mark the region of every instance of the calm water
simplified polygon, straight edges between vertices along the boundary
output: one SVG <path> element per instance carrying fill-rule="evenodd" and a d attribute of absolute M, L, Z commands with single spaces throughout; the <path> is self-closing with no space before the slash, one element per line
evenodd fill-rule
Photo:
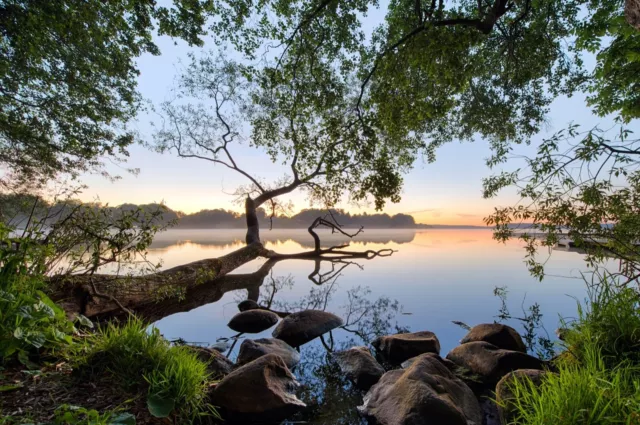
<path fill-rule="evenodd" d="M 514 241 L 505 245 L 495 242 L 489 230 L 376 230 L 364 232 L 350 247 L 355 250 L 391 248 L 397 251 L 390 257 L 356 261 L 352 264 L 333 264 L 335 272 L 345 266 L 334 278 L 319 286 L 307 278 L 314 270 L 314 261 L 290 260 L 277 263 L 266 275 L 250 279 L 249 289 L 235 289 L 244 285 L 230 284 L 228 293 L 207 289 L 187 299 L 184 306 L 172 311 L 186 310 L 160 319 L 155 324 L 168 339 L 181 338 L 191 343 L 213 344 L 220 338 L 231 337 L 235 333 L 225 326 L 237 311 L 236 303 L 247 298 L 249 290 L 264 306 L 270 302 L 273 310 L 290 311 L 306 308 L 322 308 L 349 320 L 350 332 L 339 330 L 333 332 L 335 349 L 357 344 L 362 345 L 378 334 L 400 329 L 413 331 L 430 330 L 440 338 L 443 356 L 456 345 L 465 332 L 451 321 L 461 321 L 471 325 L 493 321 L 502 303 L 492 294 L 495 286 L 506 286 L 508 290 L 508 306 L 514 315 L 522 314 L 522 308 L 536 302 L 540 304 L 545 327 L 552 336 L 559 322 L 559 315 L 569 318 L 576 314 L 576 299 L 585 299 L 585 287 L 579 272 L 585 268 L 581 255 L 573 252 L 554 251 L 546 266 L 549 276 L 541 283 L 530 276 L 523 262 L 524 251 L 520 243 Z M 309 404 L 317 406 L 301 420 L 319 424 L 360 424 L 355 408 L 361 396 L 341 380 L 322 345 L 313 342 L 302 347 L 303 362 L 295 372 L 305 386 L 302 398 Z M 243 230 L 170 230 L 157 237 L 149 251 L 153 259 L 161 258 L 166 268 L 205 258 L 217 257 L 241 247 L 244 234 Z M 303 229 L 282 231 L 263 231 L 262 238 L 267 248 L 280 252 L 294 252 L 311 249 L 312 239 Z M 254 274 L 266 260 L 256 260 L 237 270 L 235 274 Z M 328 246 L 344 241 L 327 234 L 322 237 Z M 321 264 L 321 273 L 331 272 L 331 263 Z M 271 330 L 250 337 L 270 337 Z M 515 320 L 511 325 L 522 330 Z M 236 356 L 238 343 L 231 356 Z"/>

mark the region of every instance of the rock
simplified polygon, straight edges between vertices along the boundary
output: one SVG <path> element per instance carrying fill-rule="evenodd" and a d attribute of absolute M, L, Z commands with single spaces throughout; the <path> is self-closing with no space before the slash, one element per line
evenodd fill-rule
<path fill-rule="evenodd" d="M 277 315 L 269 311 L 263 310 L 248 310 L 237 314 L 232 318 L 228 324 L 228 327 L 235 331 L 243 333 L 258 333 L 270 328 L 278 322 L 279 318 Z"/>
<path fill-rule="evenodd" d="M 541 385 L 543 377 L 547 372 L 542 370 L 530 369 L 521 369 L 509 373 L 502 378 L 498 383 L 496 387 L 496 400 L 498 407 L 498 411 L 500 419 L 503 424 L 509 424 L 513 419 L 514 407 L 512 402 L 514 397 L 510 387 L 514 380 L 528 379 L 536 386 Z"/>
<path fill-rule="evenodd" d="M 519 369 L 543 369 L 544 362 L 525 353 L 517 351 L 507 350 L 501 349 L 487 342 L 480 341 L 463 344 L 455 348 L 445 357 L 459 366 L 468 370 L 479 377 L 484 384 L 491 386 L 495 385 L 501 378 L 510 372 Z"/>
<path fill-rule="evenodd" d="M 521 337 L 516 330 L 511 327 L 502 324 L 494 323 L 489 324 L 481 324 L 473 327 L 461 341 L 462 344 L 470 342 L 480 341 L 484 341 L 494 345 L 499 348 L 527 353 L 526 347 Z"/>
<path fill-rule="evenodd" d="M 221 353 L 223 353 L 229 349 L 231 344 L 226 340 L 222 341 L 219 341 L 214 344 L 210 345 L 209 349 L 210 348 L 217 351 Z"/>
<path fill-rule="evenodd" d="M 222 408 L 224 420 L 232 422 L 241 423 L 279 422 L 306 407 L 304 403 L 296 397 L 293 392 L 299 385 L 281 358 L 275 354 L 267 354 L 237 369 L 225 377 L 215 388 L 211 394 L 211 403 L 215 406 Z"/>
<path fill-rule="evenodd" d="M 281 357 L 289 369 L 293 369 L 300 361 L 300 355 L 297 351 L 282 340 L 271 338 L 263 338 L 265 339 L 246 340 L 241 344 L 237 362 L 241 366 L 267 354 L 275 354 Z"/>
<path fill-rule="evenodd" d="M 625 0 L 625 15 L 628 23 L 640 31 L 640 0 Z"/>
<path fill-rule="evenodd" d="M 234 363 L 225 356 L 213 348 L 191 347 L 197 354 L 199 359 L 208 363 L 208 370 L 212 375 L 212 379 L 217 379 L 227 375 L 233 370 L 235 366 Z"/>
<path fill-rule="evenodd" d="M 378 382 L 380 378 L 385 372 L 385 371 L 374 358 L 367 347 L 354 347 L 344 351 L 334 353 L 334 357 L 342 371 L 357 387 L 365 391 Z"/>
<path fill-rule="evenodd" d="M 428 352 L 432 353 L 439 354 L 440 350 L 440 344 L 438 339 L 434 333 L 427 331 L 399 334 L 380 337 L 375 339 L 372 344 L 383 360 L 393 365 L 398 365 L 409 359 Z"/>
<path fill-rule="evenodd" d="M 249 310 L 260 309 L 259 305 L 256 301 L 248 299 L 247 300 L 241 301 L 237 306 L 240 312 L 248 311 Z"/>
<path fill-rule="evenodd" d="M 343 323 L 342 319 L 331 313 L 318 310 L 307 310 L 299 312 L 293 313 L 283 319 L 273 332 L 272 337 L 283 340 L 293 347 L 297 347 L 306 343 L 342 325 Z"/>
<path fill-rule="evenodd" d="M 377 424 L 392 425 L 482 425 L 482 416 L 479 404 L 473 392 L 445 366 L 437 354 L 427 353 L 415 358 L 407 369 L 393 370 L 384 374 L 378 383 L 372 387 L 365 397 L 363 406 L 359 407 L 360 412 L 371 421 Z"/>

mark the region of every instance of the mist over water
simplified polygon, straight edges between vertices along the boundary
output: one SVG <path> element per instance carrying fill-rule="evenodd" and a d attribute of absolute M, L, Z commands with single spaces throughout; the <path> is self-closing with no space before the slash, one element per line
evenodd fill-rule
<path fill-rule="evenodd" d="M 545 325 L 551 335 L 558 324 L 559 314 L 568 317 L 575 316 L 577 300 L 585 297 L 585 287 L 579 272 L 587 270 L 581 256 L 575 252 L 554 251 L 546 265 L 549 276 L 540 282 L 530 276 L 523 262 L 524 248 L 516 241 L 503 244 L 494 241 L 490 230 L 375 230 L 362 233 L 350 245 L 352 250 L 391 248 L 397 251 L 390 257 L 356 261 L 342 270 L 333 284 L 326 310 L 340 315 L 347 302 L 349 291 L 358 287 L 370 289 L 369 298 L 373 301 L 383 296 L 399 302 L 402 307 L 396 318 L 398 325 L 414 331 L 430 330 L 436 333 L 441 341 L 443 354 L 455 346 L 465 331 L 450 322 L 456 320 L 472 325 L 494 320 L 501 303 L 493 294 L 494 287 L 506 286 L 509 292 L 508 302 L 514 316 L 521 313 L 521 305 L 527 306 L 534 302 L 541 304 Z M 170 230 L 159 235 L 151 246 L 150 258 L 163 260 L 163 267 L 167 268 L 193 261 L 225 255 L 243 245 L 244 231 L 234 230 Z M 180 338 L 193 342 L 212 343 L 218 338 L 233 335 L 226 325 L 237 311 L 236 304 L 247 297 L 246 289 L 226 292 L 219 301 L 164 318 L 155 324 L 169 339 Z M 307 279 L 314 268 L 314 262 L 307 260 L 287 260 L 276 264 L 264 282 L 288 278 L 290 285 L 280 289 L 274 297 L 277 304 L 294 304 L 322 288 Z M 305 230 L 262 231 L 262 238 L 267 248 L 286 254 L 312 248 L 312 239 Z M 258 259 L 242 266 L 234 274 L 253 273 L 266 261 Z M 323 244 L 332 245 L 345 242 L 346 238 L 322 233 Z M 330 271 L 331 264 L 322 264 L 323 271 Z"/>

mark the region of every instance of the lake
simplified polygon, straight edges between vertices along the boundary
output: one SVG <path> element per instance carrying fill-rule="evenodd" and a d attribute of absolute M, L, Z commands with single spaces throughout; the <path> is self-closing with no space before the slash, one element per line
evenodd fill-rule
<path fill-rule="evenodd" d="M 260 258 L 242 266 L 234 274 L 250 276 L 254 283 L 241 290 L 232 285 L 215 293 L 205 288 L 174 311 L 180 311 L 157 320 L 155 324 L 167 339 L 182 339 L 190 343 L 208 345 L 236 334 L 225 325 L 238 312 L 237 305 L 251 290 L 260 303 L 278 311 L 291 311 L 309 308 L 324 309 L 348 320 L 348 330 L 337 329 L 332 333 L 334 350 L 365 343 L 378 334 L 402 330 L 435 332 L 441 343 L 443 357 L 467 332 L 452 321 L 459 321 L 471 325 L 495 321 L 502 302 L 493 293 L 495 287 L 507 287 L 507 305 L 513 316 L 522 316 L 522 309 L 534 303 L 539 303 L 544 326 L 552 338 L 561 314 L 565 318 L 575 317 L 577 300 L 585 299 L 586 289 L 579 272 L 587 269 L 580 254 L 555 249 L 546 265 L 547 276 L 542 283 L 531 277 L 523 262 L 524 250 L 520 242 L 514 241 L 504 244 L 493 241 L 491 230 L 429 230 L 367 230 L 352 242 L 349 250 L 359 250 L 391 248 L 396 252 L 391 256 L 338 264 L 322 263 L 319 273 L 327 273 L 325 283 L 318 285 L 309 279 L 316 265 L 312 260 L 288 260 L 276 263 L 271 270 L 253 279 L 253 275 L 266 261 Z M 302 347 L 302 363 L 294 372 L 304 386 L 301 398 L 314 407 L 299 421 L 316 424 L 360 424 L 355 407 L 362 397 L 345 382 L 321 344 L 317 340 Z M 151 260 L 162 259 L 164 268 L 223 255 L 243 246 L 244 231 L 240 229 L 226 230 L 185 230 L 175 229 L 158 234 L 149 251 Z M 278 252 L 289 253 L 312 249 L 313 240 L 306 230 L 263 230 L 261 236 L 267 248 Z M 329 233 L 322 233 L 323 245 L 336 245 L 347 240 Z M 522 332 L 521 322 L 512 320 L 507 322 Z M 271 329 L 250 338 L 270 337 Z M 237 355 L 239 342 L 230 354 L 231 359 Z"/>

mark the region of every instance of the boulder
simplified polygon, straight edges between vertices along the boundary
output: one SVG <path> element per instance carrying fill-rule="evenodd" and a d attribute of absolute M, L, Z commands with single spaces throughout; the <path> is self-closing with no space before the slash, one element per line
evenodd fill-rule
<path fill-rule="evenodd" d="M 294 347 L 300 346 L 342 325 L 343 323 L 342 319 L 331 313 L 318 310 L 306 310 L 300 312 L 292 313 L 283 319 L 272 333 L 273 337 L 284 341 Z"/>
<path fill-rule="evenodd" d="M 281 358 L 275 354 L 267 354 L 235 370 L 225 377 L 214 389 L 211 394 L 211 403 L 221 408 L 225 420 L 234 423 L 278 423 L 307 406 L 292 393 L 299 385 Z"/>
<path fill-rule="evenodd" d="M 462 344 L 470 342 L 484 341 L 503 349 L 523 352 L 526 353 L 527 351 L 526 347 L 521 337 L 516 330 L 511 327 L 502 324 L 494 323 L 489 324 L 481 324 L 473 327 L 461 341 Z"/>
<path fill-rule="evenodd" d="M 378 382 L 380 378 L 385 372 L 372 355 L 367 347 L 354 347 L 344 351 L 334 353 L 334 357 L 339 366 L 342 371 L 349 379 L 353 381 L 356 387 L 365 391 Z"/>
<path fill-rule="evenodd" d="M 541 385 L 544 376 L 547 372 L 542 370 L 532 369 L 520 369 L 509 373 L 502 378 L 498 383 L 496 387 L 496 402 L 498 406 L 498 412 L 502 424 L 507 424 L 513 421 L 514 407 L 513 403 L 514 397 L 510 387 L 514 380 L 521 380 L 528 379 L 533 385 L 537 386 Z"/>
<path fill-rule="evenodd" d="M 258 333 L 270 328 L 278 322 L 279 318 L 277 315 L 269 311 L 263 310 L 248 310 L 237 314 L 232 318 L 228 324 L 228 327 L 237 332 L 246 333 Z"/>
<path fill-rule="evenodd" d="M 398 365 L 412 358 L 425 353 L 432 353 L 439 354 L 440 350 L 440 344 L 438 339 L 434 333 L 427 331 L 399 334 L 380 337 L 375 339 L 372 344 L 384 361 L 394 365 Z"/>
<path fill-rule="evenodd" d="M 240 302 L 237 306 L 239 311 L 242 312 L 250 310 L 259 309 L 261 309 L 259 305 L 256 301 L 248 299 Z"/>
<path fill-rule="evenodd" d="M 207 368 L 213 379 L 218 379 L 223 377 L 230 373 L 235 367 L 234 363 L 225 356 L 215 349 L 211 348 L 195 347 L 191 347 L 197 354 L 199 359 L 207 363 L 208 367 Z"/>
<path fill-rule="evenodd" d="M 493 386 L 504 376 L 512 371 L 520 369 L 543 369 L 544 362 L 523 352 L 501 349 L 487 342 L 479 341 L 463 344 L 453 349 L 446 357 L 457 365 L 469 371 L 478 377 L 486 385 Z"/>
<path fill-rule="evenodd" d="M 246 364 L 267 354 L 275 354 L 281 357 L 289 369 L 293 369 L 300 361 L 300 355 L 297 351 L 282 340 L 271 338 L 263 338 L 265 339 L 246 340 L 241 344 L 237 362 L 240 365 Z"/>
<path fill-rule="evenodd" d="M 360 412 L 373 423 L 388 425 L 482 425 L 482 414 L 477 400 L 473 392 L 444 365 L 437 354 L 426 353 L 413 360 L 408 368 L 390 371 L 384 374 L 365 396 L 363 406 L 359 407 Z"/>

